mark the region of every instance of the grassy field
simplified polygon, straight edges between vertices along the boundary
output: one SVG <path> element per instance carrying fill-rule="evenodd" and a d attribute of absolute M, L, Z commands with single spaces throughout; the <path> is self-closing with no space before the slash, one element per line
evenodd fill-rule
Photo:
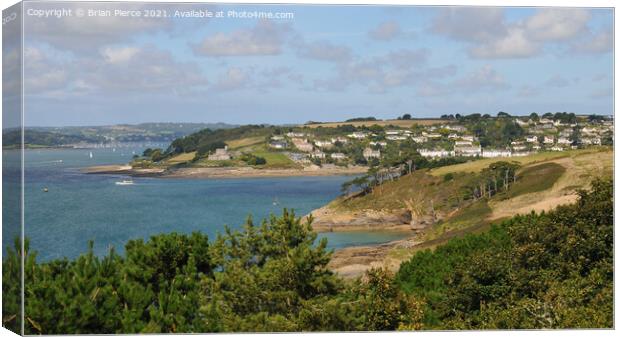
<path fill-rule="evenodd" d="M 289 157 L 282 153 L 278 152 L 272 152 L 265 150 L 259 150 L 252 151 L 252 154 L 256 156 L 265 158 L 267 163 L 259 167 L 270 168 L 294 168 L 298 166 L 295 162 L 292 161 Z"/>
<path fill-rule="evenodd" d="M 265 142 L 265 137 L 259 136 L 255 136 L 257 137 L 251 137 L 243 138 L 235 140 L 227 141 L 226 143 L 229 147 L 231 150 L 235 150 L 246 147 L 254 145 L 258 145 Z"/>
<path fill-rule="evenodd" d="M 522 166 L 570 156 L 575 151 L 565 151 L 563 152 L 541 152 L 529 156 L 521 157 L 499 158 L 489 158 L 476 160 L 460 164 L 445 166 L 431 170 L 431 174 L 437 176 L 442 176 L 448 173 L 471 172 L 476 173 L 487 167 L 492 163 L 502 161 L 519 162 Z M 574 150 L 577 151 L 588 151 L 586 150 Z"/>
<path fill-rule="evenodd" d="M 306 127 L 312 128 L 325 127 L 337 127 L 343 125 L 352 125 L 356 127 L 365 126 L 374 126 L 372 125 L 386 126 L 391 125 L 406 128 L 408 128 L 414 125 L 423 125 L 446 124 L 451 123 L 451 121 L 444 120 L 438 119 L 414 119 L 410 120 L 393 120 L 371 121 L 347 122 L 329 122 L 314 124 L 300 125 Z"/>
<path fill-rule="evenodd" d="M 505 199 L 512 198 L 529 193 L 539 192 L 551 188 L 566 171 L 566 168 L 559 164 L 552 162 L 526 167 L 517 172 L 517 177 L 518 181 L 507 191 L 503 192 L 499 195 L 500 199 Z"/>
<path fill-rule="evenodd" d="M 196 154 L 195 150 L 194 152 L 184 153 L 172 157 L 167 160 L 166 163 L 172 165 L 184 163 L 193 160 Z"/>

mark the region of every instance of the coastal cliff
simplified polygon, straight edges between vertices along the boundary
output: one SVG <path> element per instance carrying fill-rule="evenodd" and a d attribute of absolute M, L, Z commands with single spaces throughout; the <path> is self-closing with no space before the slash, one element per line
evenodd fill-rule
<path fill-rule="evenodd" d="M 316 232 L 350 231 L 361 230 L 365 231 L 380 230 L 391 230 L 418 231 L 423 229 L 434 222 L 431 215 L 413 216 L 409 209 L 395 209 L 391 210 L 385 209 L 381 210 L 367 209 L 352 211 L 348 211 L 336 210 L 327 206 L 311 211 L 309 215 L 313 217 L 313 227 Z"/>

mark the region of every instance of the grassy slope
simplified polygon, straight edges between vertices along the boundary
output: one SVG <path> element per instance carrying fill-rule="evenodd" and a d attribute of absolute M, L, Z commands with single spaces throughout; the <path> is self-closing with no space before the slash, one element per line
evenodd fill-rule
<path fill-rule="evenodd" d="M 461 202 L 457 196 L 461 186 L 474 176 L 473 172 L 478 172 L 492 163 L 506 158 L 480 160 L 431 170 L 419 171 L 395 181 L 385 183 L 368 195 L 344 200 L 340 198 L 330 203 L 329 207 L 338 210 L 353 212 L 363 210 L 386 210 L 404 208 L 404 200 L 433 200 L 435 209 L 444 214 L 444 218 L 424 232 L 422 238 L 425 242 L 414 249 L 433 247 L 455 236 L 461 236 L 467 233 L 484 231 L 493 223 L 520 213 L 528 213 L 532 210 L 549 210 L 560 204 L 573 202 L 575 198 L 574 191 L 579 188 L 586 188 L 593 177 L 600 176 L 611 176 L 613 172 L 613 152 L 608 148 L 594 148 L 581 150 L 541 153 L 526 157 L 510 158 L 523 164 L 517 175 L 518 179 L 509 191 L 500 193 L 492 197 L 472 202 Z M 405 256 L 412 253 L 412 249 L 396 249 L 390 255 L 395 256 Z M 450 181 L 444 181 L 444 175 L 451 172 L 455 178 Z"/>
<path fill-rule="evenodd" d="M 398 180 L 387 182 L 372 190 L 372 192 L 364 196 L 352 198 L 347 200 L 340 198 L 330 203 L 329 207 L 338 210 L 351 211 L 355 211 L 367 209 L 382 210 L 392 210 L 406 208 L 404 200 L 411 200 L 415 202 L 427 202 L 429 208 L 431 199 L 436 210 L 441 211 L 447 211 L 457 204 L 458 202 L 455 198 L 456 193 L 469 179 L 473 178 L 473 174 L 457 174 L 453 180 L 448 182 L 444 182 L 442 177 L 438 177 L 428 174 L 428 170 L 420 170 L 410 175 L 404 176 Z"/>
<path fill-rule="evenodd" d="M 455 165 L 440 167 L 431 171 L 431 174 L 437 176 L 442 176 L 448 173 L 474 172 L 478 172 L 487 167 L 492 163 L 500 161 L 510 161 L 517 162 L 523 166 L 555 159 L 567 157 L 571 155 L 571 153 L 576 153 L 579 151 L 590 151 L 588 150 L 570 150 L 572 151 L 558 152 L 543 152 L 523 157 L 499 158 L 492 158 L 482 159 Z"/>
<path fill-rule="evenodd" d="M 254 137 L 250 137 L 244 138 L 228 141 L 226 143 L 232 151 L 233 150 L 237 150 L 246 147 L 254 145 L 257 145 L 265 142 L 265 137 L 261 136 L 256 136 Z"/>
<path fill-rule="evenodd" d="M 166 164 L 173 165 L 184 163 L 193 160 L 196 154 L 196 151 L 188 153 L 183 153 L 172 157 L 167 160 L 166 159 Z"/>

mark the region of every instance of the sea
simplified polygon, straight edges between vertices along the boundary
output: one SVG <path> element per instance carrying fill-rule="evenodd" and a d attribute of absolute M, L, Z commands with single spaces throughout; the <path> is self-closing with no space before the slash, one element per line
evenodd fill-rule
<path fill-rule="evenodd" d="M 353 177 L 347 176 L 210 179 L 183 179 L 133 178 L 134 185 L 116 185 L 126 177 L 119 175 L 84 174 L 81 169 L 89 166 L 128 163 L 134 153 L 142 153 L 143 148 L 122 148 L 72 149 L 27 149 L 24 156 L 24 232 L 29 242 L 29 250 L 37 252 L 37 262 L 61 258 L 74 258 L 87 251 L 89 240 L 94 242 L 94 253 L 100 256 L 107 254 L 112 247 L 121 254 L 126 243 L 133 239 L 147 239 L 155 234 L 175 232 L 180 233 L 202 232 L 213 238 L 227 227 L 238 230 L 250 216 L 256 225 L 272 215 L 279 215 L 285 207 L 300 217 L 328 203 L 339 195 L 341 184 Z M 4 149 L 3 154 L 3 226 L 3 244 L 5 253 L 19 233 L 18 198 L 13 197 L 20 186 L 11 183 L 19 178 L 19 151 Z M 404 234 L 390 231 L 319 233 L 318 238 L 327 238 L 330 250 L 353 246 L 378 244 L 402 238 Z"/>

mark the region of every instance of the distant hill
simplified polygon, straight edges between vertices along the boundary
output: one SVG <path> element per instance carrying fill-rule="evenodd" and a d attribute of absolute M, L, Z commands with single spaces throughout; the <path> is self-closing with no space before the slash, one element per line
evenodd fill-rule
<path fill-rule="evenodd" d="M 221 123 L 144 123 L 140 124 L 125 124 L 102 126 L 78 126 L 56 127 L 39 127 L 25 128 L 25 144 L 32 146 L 46 146 L 50 147 L 61 146 L 78 143 L 130 142 L 169 142 L 204 129 L 216 130 L 236 127 L 236 125 Z M 3 131 L 3 147 L 15 146 L 20 143 L 20 134 L 18 130 L 4 130 Z"/>
<path fill-rule="evenodd" d="M 70 135 L 53 132 L 33 130 L 28 130 L 24 135 L 24 143 L 30 146 L 34 146 L 53 147 L 64 146 L 71 144 L 84 142 L 89 143 L 97 143 L 103 141 L 105 138 L 89 137 L 81 135 Z M 15 147 L 21 143 L 21 134 L 20 130 L 13 130 L 7 131 L 3 132 L 3 147 Z"/>

